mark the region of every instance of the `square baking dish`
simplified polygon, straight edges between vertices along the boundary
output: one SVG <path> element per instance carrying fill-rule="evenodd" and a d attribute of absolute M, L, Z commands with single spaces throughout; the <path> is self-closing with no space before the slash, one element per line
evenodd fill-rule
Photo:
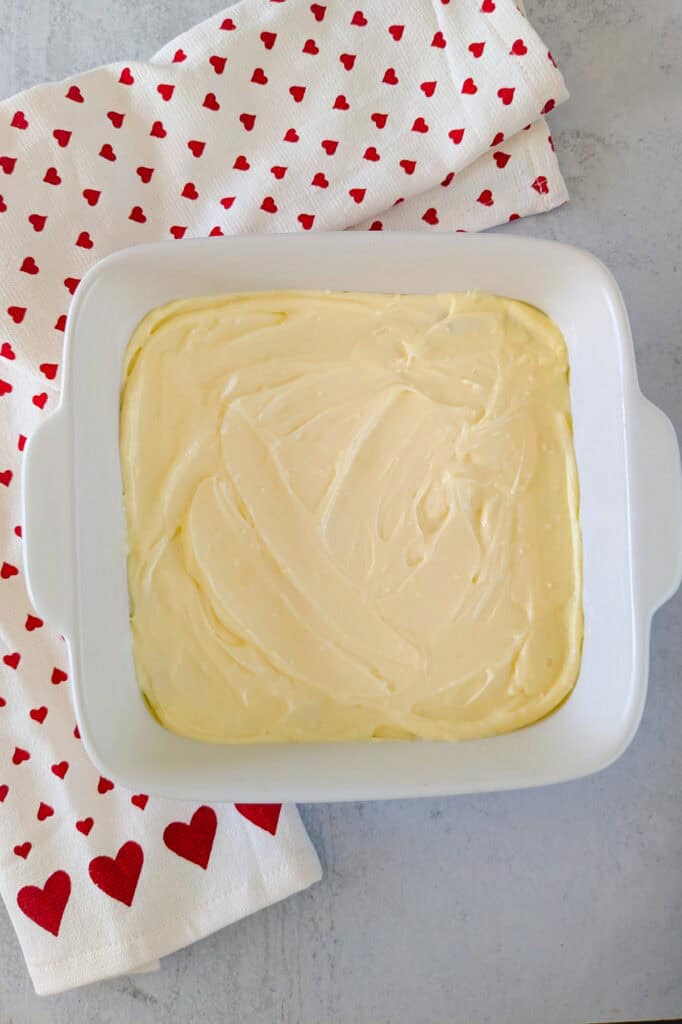
<path fill-rule="evenodd" d="M 344 232 L 315 235 L 250 236 L 163 243 L 120 251 L 93 267 L 79 287 L 68 321 L 61 404 L 29 440 L 24 483 L 27 576 L 34 608 L 67 638 L 71 656 L 73 696 L 82 741 L 99 771 L 131 789 L 180 798 L 255 801 L 323 801 L 449 794 L 533 786 L 575 778 L 605 767 L 623 752 L 637 729 L 646 695 L 651 617 L 678 586 L 682 572 L 682 479 L 676 435 L 667 417 L 639 393 L 628 320 L 617 284 L 603 265 L 586 252 L 556 243 L 515 237 Z M 422 293 L 479 289 L 525 301 L 543 309 L 561 328 L 569 350 L 575 446 L 580 486 L 584 573 L 585 638 L 581 670 L 576 687 L 564 704 L 547 718 L 517 732 L 483 740 L 455 742 L 388 740 L 341 744 L 212 745 L 182 738 L 162 728 L 147 710 L 135 678 L 129 622 L 125 525 L 119 457 L 119 400 L 122 354 L 137 324 L 150 309 L 177 298 L 233 292 L 290 288 Z"/>

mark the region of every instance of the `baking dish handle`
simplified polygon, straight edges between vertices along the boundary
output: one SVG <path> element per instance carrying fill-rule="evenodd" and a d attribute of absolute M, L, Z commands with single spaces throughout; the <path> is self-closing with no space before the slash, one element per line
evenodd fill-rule
<path fill-rule="evenodd" d="M 682 578 L 682 473 L 679 447 L 674 427 L 668 417 L 655 405 L 640 395 L 635 407 L 634 428 L 634 467 L 635 479 L 634 530 L 638 555 L 636 566 L 638 589 L 651 615 L 676 592 Z"/>
<path fill-rule="evenodd" d="M 71 516 L 69 497 L 69 469 L 66 446 L 66 415 L 61 409 L 39 426 L 31 436 L 27 445 L 23 488 L 25 561 L 28 591 L 34 608 L 55 628 L 64 634 L 68 632 L 73 616 L 73 570 Z"/>

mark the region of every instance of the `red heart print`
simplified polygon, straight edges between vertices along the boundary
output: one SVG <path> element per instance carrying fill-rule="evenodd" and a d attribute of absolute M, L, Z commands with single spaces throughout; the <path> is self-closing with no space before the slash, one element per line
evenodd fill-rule
<path fill-rule="evenodd" d="M 10 394 L 13 390 L 13 386 L 8 382 L 0 378 L 0 397 Z M 4 574 L 5 570 L 5 566 L 9 563 L 4 563 L 0 574 Z M 3 578 L 7 578 L 7 576 L 3 575 Z"/>
<path fill-rule="evenodd" d="M 271 32 L 267 31 L 260 32 L 260 38 L 264 46 L 267 50 L 271 50 L 274 46 L 276 41 L 277 36 L 276 33 Z"/>
<path fill-rule="evenodd" d="M 548 194 L 549 190 L 547 179 L 544 175 L 537 176 L 530 186 L 539 194 L 544 195 Z"/>
<path fill-rule="evenodd" d="M 15 324 L 19 324 L 23 322 L 27 310 L 26 307 L 11 306 L 6 309 L 8 314 Z"/>
<path fill-rule="evenodd" d="M 20 652 L 13 652 L 3 656 L 3 661 L 8 667 L 12 669 L 16 669 L 20 663 L 21 657 Z"/>
<path fill-rule="evenodd" d="M 557 65 L 555 60 L 552 54 L 549 50 L 547 53 L 547 57 L 551 64 L 557 69 Z"/>
<path fill-rule="evenodd" d="M 321 141 L 321 146 L 327 155 L 331 156 L 334 155 L 338 147 L 338 140 L 325 139 Z"/>
<path fill-rule="evenodd" d="M 351 20 L 351 25 L 356 26 L 363 27 L 367 25 L 367 19 L 362 11 L 357 10 L 354 14 Z"/>
<path fill-rule="evenodd" d="M 300 137 L 294 128 L 288 129 L 283 137 L 283 141 L 293 143 L 297 143 Z"/>
<path fill-rule="evenodd" d="M 138 204 L 131 209 L 129 216 L 129 220 L 138 223 L 146 223 L 147 218 L 142 208 Z"/>
<path fill-rule="evenodd" d="M 389 33 L 395 41 L 400 41 L 403 35 L 404 31 L 404 25 L 395 24 L 388 27 L 388 31 Z"/>
<path fill-rule="evenodd" d="M 449 172 L 446 176 L 440 183 L 441 187 L 446 188 L 451 184 L 455 176 L 455 172 Z"/>
<path fill-rule="evenodd" d="M 312 3 L 310 9 L 316 21 L 321 22 L 324 18 L 326 11 L 326 7 L 322 5 L 317 3 Z"/>
<path fill-rule="evenodd" d="M 233 168 L 241 171 L 245 171 L 250 169 L 250 164 L 247 159 L 244 155 L 239 155 L 236 159 L 233 165 Z"/>
<path fill-rule="evenodd" d="M 4 802 L 9 792 L 9 788 L 7 784 L 0 784 L 0 803 Z"/>
<path fill-rule="evenodd" d="M 429 126 L 422 117 L 417 117 L 412 126 L 411 130 L 415 132 L 423 133 L 427 133 L 429 130 Z"/>
<path fill-rule="evenodd" d="M 194 183 L 188 181 L 184 186 L 181 193 L 182 197 L 192 200 L 198 200 L 199 194 Z"/>
<path fill-rule="evenodd" d="M 74 728 L 73 732 L 74 738 L 80 740 L 81 736 L 80 737 L 80 732 L 77 725 Z"/>
<path fill-rule="evenodd" d="M 462 142 L 464 135 L 465 129 L 461 128 L 453 129 L 447 134 L 454 144 L 458 145 Z"/>
<path fill-rule="evenodd" d="M 512 103 L 515 91 L 514 87 L 505 87 L 498 89 L 497 94 L 500 99 L 505 106 Z"/>
<path fill-rule="evenodd" d="M 43 724 L 48 714 L 48 708 L 45 706 L 39 706 L 41 707 L 34 708 L 30 710 L 29 715 L 31 719 L 39 724 Z"/>
<path fill-rule="evenodd" d="M 54 329 L 63 332 L 65 332 L 67 319 L 66 314 L 61 314 L 58 318 L 54 325 Z"/>
<path fill-rule="evenodd" d="M 12 564 L 5 561 L 0 568 L 0 577 L 3 579 L 8 579 L 14 576 L 18 575 L 18 568 Z M 11 390 L 11 385 L 9 389 Z"/>
<path fill-rule="evenodd" d="M 278 212 L 278 208 L 273 197 L 267 195 L 263 200 L 261 204 L 260 208 L 264 211 L 271 214 Z"/>
<path fill-rule="evenodd" d="M 182 63 L 187 59 L 187 55 L 183 49 L 179 48 L 175 53 L 172 59 L 172 63 Z"/>
<path fill-rule="evenodd" d="M 493 139 L 491 143 L 491 149 L 501 144 L 504 140 L 504 133 L 498 132 Z"/>
<path fill-rule="evenodd" d="M 0 348 L 0 356 L 1 356 L 9 360 L 14 360 L 16 357 L 14 350 L 9 342 L 3 342 Z"/>
<path fill-rule="evenodd" d="M 342 53 L 339 57 L 340 62 L 347 72 L 353 69 L 356 59 L 356 55 L 347 53 Z"/>
<path fill-rule="evenodd" d="M 224 197 L 220 200 L 220 204 L 226 209 L 230 209 L 235 201 L 235 196 L 230 196 L 228 197 Z"/>
<path fill-rule="evenodd" d="M 139 166 L 136 170 L 137 175 L 138 175 L 143 183 L 148 183 L 150 182 L 155 169 L 143 166 Z"/>
<path fill-rule="evenodd" d="M 510 55 L 523 56 L 528 52 L 525 44 L 523 40 L 519 38 L 514 41 L 509 52 L 510 52 Z"/>
<path fill-rule="evenodd" d="M 114 783 L 110 780 L 104 777 L 100 777 L 98 782 L 97 789 L 98 793 L 102 795 L 114 789 Z"/>
<path fill-rule="evenodd" d="M 295 102 L 299 103 L 303 100 L 306 90 L 306 86 L 293 85 L 289 88 L 289 92 Z"/>
<path fill-rule="evenodd" d="M 325 188 L 329 187 L 329 182 L 323 172 L 317 172 L 314 176 L 311 182 L 311 185 L 316 187 Z"/>
<path fill-rule="evenodd" d="M 202 106 L 213 111 L 217 111 L 220 109 L 220 105 L 214 93 L 209 91 L 204 98 Z"/>
<path fill-rule="evenodd" d="M 548 143 L 550 147 L 554 153 L 555 149 L 552 136 L 550 134 L 547 139 Z"/>
<path fill-rule="evenodd" d="M 141 810 L 145 809 L 149 799 L 148 795 L 142 793 L 131 796 L 131 804 L 132 804 Z"/>
<path fill-rule="evenodd" d="M 68 144 L 72 136 L 72 132 L 64 129 L 54 129 L 52 134 L 60 147 L 65 148 Z"/>
<path fill-rule="evenodd" d="M 251 79 L 251 83 L 262 85 L 266 85 L 269 80 L 262 68 L 256 67 L 253 72 Z"/>
<path fill-rule="evenodd" d="M 86 818 L 76 821 L 75 826 L 78 831 L 87 836 L 90 832 L 94 824 L 94 819 L 91 817 L 86 817 Z"/>
<path fill-rule="evenodd" d="M 493 158 L 498 168 L 503 169 L 510 159 L 511 155 L 507 153 L 501 151 L 493 152 Z"/>
<path fill-rule="evenodd" d="M 107 112 L 107 117 L 110 121 L 113 127 L 117 129 L 121 127 L 123 123 L 125 118 L 125 114 L 112 110 Z"/>
<path fill-rule="evenodd" d="M 431 46 L 437 48 L 446 48 L 446 41 L 441 31 L 437 31 L 432 39 Z"/>
<path fill-rule="evenodd" d="M 121 72 L 119 79 L 119 83 L 129 86 L 133 84 L 135 80 L 133 76 L 129 67 L 124 67 Z"/>
<path fill-rule="evenodd" d="M 235 808 L 239 814 L 261 829 L 268 832 L 272 835 L 276 834 L 281 811 L 281 804 L 234 804 Z"/>
<path fill-rule="evenodd" d="M 42 410 L 45 406 L 48 400 L 48 396 L 46 392 L 42 392 L 32 396 L 32 403 L 38 408 Z"/>
<path fill-rule="evenodd" d="M 388 118 L 388 114 L 375 112 L 371 116 L 372 121 L 378 129 L 383 129 L 387 122 Z"/>
<path fill-rule="evenodd" d="M 339 94 L 336 98 L 333 105 L 333 109 L 338 109 L 347 110 L 351 107 L 346 98 L 343 94 Z"/>
<path fill-rule="evenodd" d="M 361 204 L 365 197 L 366 193 L 366 189 L 362 188 L 355 187 L 348 190 L 349 196 L 353 199 L 356 204 Z"/>
<path fill-rule="evenodd" d="M 478 89 L 476 84 L 472 77 L 467 77 L 464 81 L 462 85 L 461 91 L 463 95 L 473 95 L 477 93 Z"/>
<path fill-rule="evenodd" d="M 209 233 L 209 237 L 223 236 L 224 234 L 220 226 L 214 226 Z"/>
<path fill-rule="evenodd" d="M 73 85 L 68 88 L 66 95 L 66 98 L 75 102 L 82 103 L 84 102 L 84 98 L 78 86 Z"/>
<path fill-rule="evenodd" d="M 153 122 L 150 131 L 150 136 L 160 138 L 164 138 L 167 136 L 167 132 L 161 121 L 157 120 Z"/>
<path fill-rule="evenodd" d="M 43 230 L 47 220 L 47 216 L 33 213 L 33 214 L 29 215 L 28 220 L 35 232 L 39 233 Z"/>
<path fill-rule="evenodd" d="M 88 188 L 83 190 L 82 194 L 88 205 L 92 207 L 96 206 L 98 202 L 102 191 Z"/>
<path fill-rule="evenodd" d="M 61 669 L 54 666 L 51 676 L 51 683 L 54 685 L 58 685 L 67 680 L 69 675 Z"/>
<path fill-rule="evenodd" d="M 10 123 L 11 127 L 12 127 L 22 130 L 29 128 L 29 123 L 23 111 L 18 110 L 14 115 Z"/>
<path fill-rule="evenodd" d="M 384 84 L 388 84 L 392 86 L 399 84 L 399 79 L 393 67 L 388 67 L 383 76 L 382 81 Z"/>
<path fill-rule="evenodd" d="M 439 222 L 437 211 L 435 208 L 431 207 L 426 210 L 422 216 L 422 220 L 426 223 L 432 226 L 437 225 Z"/>
<path fill-rule="evenodd" d="M 114 858 L 107 856 L 99 856 L 92 859 L 89 865 L 89 875 L 94 884 L 108 896 L 121 902 L 130 908 L 132 904 L 143 865 L 144 857 L 142 848 L 137 842 L 129 841 L 123 844 Z"/>
<path fill-rule="evenodd" d="M 209 62 L 217 75 L 222 75 L 227 63 L 227 57 L 217 55 L 213 55 L 209 58 Z"/>
<path fill-rule="evenodd" d="M 67 773 L 69 768 L 69 763 L 66 761 L 63 761 L 56 763 L 51 766 L 51 772 L 57 777 L 63 780 Z"/>
<path fill-rule="evenodd" d="M 399 161 L 399 165 L 402 167 L 406 174 L 411 175 L 413 174 L 416 167 L 416 161 L 407 159 L 403 159 Z"/>
<path fill-rule="evenodd" d="M 169 228 L 171 236 L 176 239 L 181 239 L 185 234 L 187 230 L 186 226 L 174 225 Z"/>
<path fill-rule="evenodd" d="M 549 113 L 555 106 L 555 99 L 549 98 L 541 109 L 541 114 L 545 115 Z"/>
<path fill-rule="evenodd" d="M 433 96 L 437 86 L 437 81 L 425 81 L 420 84 L 420 89 L 428 99 Z"/>
<path fill-rule="evenodd" d="M 472 42 L 468 47 L 469 52 L 477 59 L 481 57 L 484 51 L 485 45 L 485 41 L 481 42 Z"/>
<path fill-rule="evenodd" d="M 485 206 L 489 207 L 494 205 L 494 199 L 492 191 L 489 189 L 484 189 L 477 198 L 477 202 Z"/>
<path fill-rule="evenodd" d="M 217 817 L 213 808 L 206 806 L 201 806 L 193 814 L 189 824 L 182 822 L 172 822 L 164 830 L 163 839 L 167 848 L 179 856 L 197 865 L 205 870 L 208 866 L 217 828 Z"/>
<path fill-rule="evenodd" d="M 36 817 L 38 821 L 42 821 L 54 815 L 54 809 L 48 804 L 42 801 L 41 801 L 39 805 Z"/>
<path fill-rule="evenodd" d="M 22 911 L 30 920 L 56 937 L 58 936 L 64 912 L 71 894 L 71 882 L 69 874 L 61 869 L 51 874 L 42 888 L 31 885 L 22 887 L 17 894 L 17 904 Z"/>
<path fill-rule="evenodd" d="M 206 144 L 204 141 L 196 140 L 189 140 L 187 144 L 188 148 L 192 153 L 195 158 L 199 158 L 203 154 Z"/>
<path fill-rule="evenodd" d="M 167 102 L 172 98 L 175 88 L 174 84 L 163 83 L 157 84 L 157 91 L 164 101 Z"/>
<path fill-rule="evenodd" d="M 0 156 L 0 168 L 4 174 L 11 175 L 13 172 L 17 161 L 16 158 L 7 156 Z"/>
<path fill-rule="evenodd" d="M 110 143 L 105 143 L 101 148 L 99 152 L 99 156 L 111 162 L 116 161 L 117 157 L 115 152 L 112 147 Z"/>
<path fill-rule="evenodd" d="M 54 167 L 49 167 L 46 171 L 43 180 L 46 183 L 57 186 L 61 184 L 62 180 L 56 168 Z"/>
<path fill-rule="evenodd" d="M 75 245 L 84 248 L 89 249 L 93 248 L 94 243 L 93 242 L 90 235 L 88 231 L 82 231 L 76 240 Z"/>
<path fill-rule="evenodd" d="M 44 621 L 40 618 L 31 614 L 28 614 L 25 621 L 25 629 L 30 632 L 40 628 L 44 625 Z M 54 372 L 49 379 L 53 379 L 56 374 L 57 368 L 57 364 L 41 364 L 40 367 L 41 371 L 44 372 L 43 367 L 49 366 L 54 368 Z"/>
<path fill-rule="evenodd" d="M 254 127 L 256 120 L 256 116 L 251 113 L 241 113 L 239 116 L 239 121 L 243 126 L 246 131 L 252 131 Z"/>
<path fill-rule="evenodd" d="M 5 470 L 0 472 L 0 484 L 8 488 L 14 475 L 11 470 Z M 22 451 L 25 443 L 24 435 L 19 435 L 19 450 Z M 7 655 L 4 660 L 9 664 L 7 661 Z M 22 442 L 22 438 L 24 438 L 23 444 Z"/>
<path fill-rule="evenodd" d="M 236 25 L 232 18 L 225 18 L 221 25 L 219 29 L 226 31 L 232 31 L 236 29 Z"/>
<path fill-rule="evenodd" d="M 276 165 L 272 167 L 271 166 L 270 170 L 274 177 L 278 180 L 282 180 L 285 176 L 288 168 L 284 166 Z"/>
<path fill-rule="evenodd" d="M 27 858 L 32 848 L 32 843 L 27 841 L 21 844 L 14 846 L 13 851 L 15 855 L 25 859 Z"/>
<path fill-rule="evenodd" d="M 22 538 L 22 526 L 18 525 L 14 527 L 14 532 L 17 537 Z M 20 435 L 21 438 L 24 435 Z"/>
<path fill-rule="evenodd" d="M 0 195 L 0 213 L 8 211 L 7 210 L 7 205 L 2 195 Z"/>
<path fill-rule="evenodd" d="M 374 146 L 368 146 L 363 155 L 364 159 L 372 162 L 376 162 L 380 160 L 380 155 Z"/>
<path fill-rule="evenodd" d="M 7 703 L 5 699 L 5 698 L 0 696 L 0 708 L 1 708 L 5 707 Z"/>
<path fill-rule="evenodd" d="M 20 267 L 20 271 L 30 275 L 37 275 L 39 272 L 39 268 L 33 257 L 25 257 Z"/>
<path fill-rule="evenodd" d="M 480 10 L 484 13 L 494 13 L 496 6 L 493 0 L 483 0 Z"/>
<path fill-rule="evenodd" d="M 316 55 L 319 53 L 319 49 L 316 43 L 313 39 L 307 39 L 302 49 L 302 52 L 311 55 Z"/>

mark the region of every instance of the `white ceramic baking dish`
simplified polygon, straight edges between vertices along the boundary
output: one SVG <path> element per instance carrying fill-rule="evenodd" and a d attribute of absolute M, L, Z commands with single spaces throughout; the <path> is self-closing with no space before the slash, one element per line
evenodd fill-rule
<path fill-rule="evenodd" d="M 652 612 L 677 589 L 682 571 L 682 481 L 677 441 L 670 420 L 639 393 L 628 320 L 616 282 L 602 264 L 588 253 L 555 243 L 517 237 L 402 234 L 336 233 L 313 236 L 253 236 L 164 243 L 121 251 L 95 266 L 80 285 L 68 321 L 62 403 L 32 437 L 26 454 L 25 497 L 26 557 L 30 592 L 36 610 L 67 638 L 71 655 L 73 694 L 80 731 L 89 755 L 103 774 L 135 790 L 186 798 L 262 801 L 325 801 L 458 793 L 538 785 L 577 777 L 605 767 L 622 753 L 636 732 L 645 700 Z M 149 310 L 172 299 L 220 292 L 284 288 L 334 289 L 424 293 L 480 289 L 523 300 L 542 308 L 562 329 L 569 349 L 576 452 L 579 472 L 584 563 L 585 641 L 579 681 L 569 699 L 550 717 L 521 731 L 486 740 L 448 743 L 390 741 L 344 744 L 217 746 L 180 738 L 162 728 L 147 710 L 136 683 L 129 630 L 125 530 L 118 448 L 119 387 L 122 353 L 136 325 Z"/>

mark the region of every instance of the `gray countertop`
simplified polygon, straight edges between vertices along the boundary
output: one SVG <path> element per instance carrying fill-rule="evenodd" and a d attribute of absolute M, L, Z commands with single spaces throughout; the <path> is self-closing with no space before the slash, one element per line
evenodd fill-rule
<path fill-rule="evenodd" d="M 682 599 L 679 594 L 654 619 L 649 700 L 639 734 L 621 761 L 594 778 L 541 790 L 466 798 L 304 807 L 303 815 L 325 866 L 320 885 L 167 958 L 157 974 L 116 980 L 43 1000 L 34 996 L 10 922 L 0 906 L 0 1024 L 87 1024 L 174 1022 L 261 1024 L 568 1024 L 682 1016 Z M 642 389 L 682 428 L 682 256 L 680 95 L 682 91 L 682 9 L 679 0 L 528 0 L 529 12 L 563 68 L 573 98 L 550 118 L 572 201 L 566 208 L 504 229 L 589 247 L 611 267 L 623 290 L 632 321 Z M 0 96 L 107 61 L 147 56 L 173 35 L 216 10 L 220 0 L 2 0 L 0 19 Z"/>

